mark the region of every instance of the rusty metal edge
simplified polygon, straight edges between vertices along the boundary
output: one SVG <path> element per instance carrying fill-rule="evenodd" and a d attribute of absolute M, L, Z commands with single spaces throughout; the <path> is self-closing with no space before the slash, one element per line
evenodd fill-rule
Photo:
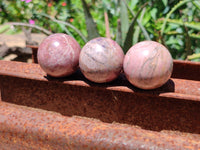
<path fill-rule="evenodd" d="M 183 60 L 185 61 L 181 60 L 172 60 L 176 63 L 185 64 L 196 65 L 200 65 L 200 63 L 198 62 L 191 61 L 187 61 Z"/>
<path fill-rule="evenodd" d="M 5 148 L 20 149 L 60 149 L 58 150 L 67 149 L 196 149 L 200 148 L 200 135 L 196 134 L 184 133 L 165 131 L 158 132 L 141 129 L 141 128 L 124 124 L 113 123 L 111 124 L 102 122 L 98 120 L 80 117 L 69 117 L 60 115 L 60 114 L 43 110 L 21 106 L 4 102 L 0 102 L 0 145 Z"/>
<path fill-rule="evenodd" d="M 87 80 L 81 79 L 59 79 L 55 79 L 55 78 L 50 80 L 47 78 L 46 73 L 42 70 L 38 64 L 31 64 L 19 62 L 9 61 L 4 61 L 0 60 L 0 75 L 24 78 L 42 81 L 58 82 L 63 84 L 67 84 L 75 86 L 83 86 L 90 87 L 94 86 L 94 87 L 117 91 L 130 92 L 136 94 L 145 94 L 151 96 L 155 96 L 168 97 L 178 99 L 191 100 L 196 101 L 200 101 L 200 81 L 177 79 L 171 78 L 171 80 L 174 84 L 174 91 L 167 91 L 166 89 L 162 89 L 162 87 L 158 89 L 152 90 L 141 90 L 129 85 L 128 87 L 127 84 L 127 80 L 125 85 L 112 85 L 91 84 L 86 81 Z"/>
<path fill-rule="evenodd" d="M 174 61 L 173 70 L 172 76 L 173 78 L 186 79 L 200 81 L 200 62 L 185 61 L 181 60 L 174 60 L 173 63 Z"/>

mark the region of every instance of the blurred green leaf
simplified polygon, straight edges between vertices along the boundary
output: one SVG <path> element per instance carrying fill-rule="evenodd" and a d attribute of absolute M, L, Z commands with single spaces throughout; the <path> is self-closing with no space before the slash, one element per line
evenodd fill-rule
<path fill-rule="evenodd" d="M 81 0 L 82 2 L 83 7 L 85 16 L 87 30 L 88 36 L 88 40 L 90 40 L 96 37 L 99 37 L 100 36 L 98 31 L 97 28 L 96 23 L 95 23 L 91 14 L 88 7 L 86 2 L 85 0 Z"/>
<path fill-rule="evenodd" d="M 145 13 L 145 14 L 143 18 L 142 23 L 144 26 L 150 22 L 152 18 L 150 13 L 148 9 L 148 13 Z"/>
<path fill-rule="evenodd" d="M 192 33 L 194 34 L 189 34 L 191 38 L 198 39 L 200 40 L 200 34 L 196 34 Z"/>
<path fill-rule="evenodd" d="M 1 25 L 0 28 L 0 34 L 4 33 L 9 30 L 10 30 L 10 27 L 12 26 L 8 25 Z"/>
<path fill-rule="evenodd" d="M 189 2 L 191 2 L 191 0 L 183 0 L 181 1 L 174 6 L 167 15 L 165 19 L 164 18 L 164 22 L 161 29 L 161 35 L 163 35 L 167 21 L 174 11 L 175 11 L 180 7 L 186 3 Z"/>
<path fill-rule="evenodd" d="M 141 22 L 144 20 L 142 16 L 142 20 L 141 21 L 137 20 L 137 22 L 139 26 L 143 33 L 146 40 L 150 40 L 149 34 L 148 33 L 144 27 Z M 127 0 L 123 0 L 127 7 L 131 13 L 134 18 L 135 16 L 135 14 L 134 13 L 129 6 L 126 1 Z M 138 0 L 136 0 L 134 4 L 134 6 L 137 2 L 138 4 Z M 151 18 L 150 16 L 149 19 Z M 143 16 L 144 16 L 144 15 L 143 14 Z"/>
<path fill-rule="evenodd" d="M 195 5 L 197 9 L 198 8 L 200 11 L 200 2 L 198 1 L 193 1 L 194 7 Z"/>
<path fill-rule="evenodd" d="M 122 43 L 124 43 L 128 30 L 129 26 L 129 22 L 128 13 L 126 5 L 123 0 L 121 0 L 120 3 L 120 17 L 121 27 L 122 39 Z"/>
<path fill-rule="evenodd" d="M 184 25 L 189 28 L 190 28 L 200 31 L 200 22 L 184 22 L 184 24 L 182 20 L 172 19 L 167 19 L 167 23 L 168 22 L 176 24 L 183 26 Z"/>
<path fill-rule="evenodd" d="M 162 0 L 163 3 L 165 7 L 167 6 L 168 2 L 168 0 Z"/>
<path fill-rule="evenodd" d="M 137 13 L 133 20 L 132 21 L 129 27 L 128 32 L 126 36 L 126 37 L 123 47 L 124 53 L 126 53 L 132 45 L 133 41 L 133 37 L 134 33 L 133 35 L 134 29 L 134 27 L 137 19 L 139 15 L 143 9 L 147 4 L 146 2 L 140 9 Z"/>
<path fill-rule="evenodd" d="M 59 24 L 62 24 L 71 28 L 77 32 L 84 41 L 84 42 L 88 42 L 87 41 L 86 37 L 82 34 L 80 30 L 79 30 L 74 26 L 71 24 L 70 23 L 61 21 L 54 18 L 46 14 L 42 13 L 39 13 L 41 14 L 37 14 L 45 17 L 46 17 Z M 67 28 L 64 28 L 64 29 L 70 36 L 71 32 L 70 34 Z M 61 27 L 63 27 L 62 25 Z"/>
<path fill-rule="evenodd" d="M 141 33 L 140 27 L 138 23 L 138 26 L 136 26 L 135 31 L 133 38 L 133 44 L 132 42 L 133 45 L 137 43 L 138 42 L 139 42 L 140 33 Z M 146 11 L 146 9 L 144 8 L 141 13 L 139 21 L 140 23 L 143 19 L 144 15 Z M 149 39 L 145 39 L 148 40 L 150 40 L 150 36 Z M 138 20 L 138 19 L 137 18 L 137 20 Z M 149 36 L 149 35 L 148 34 L 148 36 Z"/>
<path fill-rule="evenodd" d="M 158 11 L 156 8 L 153 8 L 150 13 L 151 13 L 151 17 L 155 20 L 157 19 L 156 15 Z"/>
<path fill-rule="evenodd" d="M 198 59 L 200 58 L 200 53 L 196 54 L 190 55 L 186 58 L 189 60 Z"/>

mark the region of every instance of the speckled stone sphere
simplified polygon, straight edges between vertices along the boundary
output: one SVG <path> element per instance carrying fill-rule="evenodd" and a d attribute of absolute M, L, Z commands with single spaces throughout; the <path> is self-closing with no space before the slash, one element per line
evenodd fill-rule
<path fill-rule="evenodd" d="M 144 41 L 136 44 L 130 48 L 125 56 L 123 66 L 124 72 L 126 76 L 130 83 L 139 88 L 144 89 L 154 89 L 159 87 L 166 83 L 169 79 L 172 73 L 173 67 L 173 60 L 170 53 L 169 53 L 168 49 L 161 44 L 157 42 L 151 41 Z"/>
<path fill-rule="evenodd" d="M 123 63 L 124 55 L 123 51 L 119 45 L 114 41 L 108 38 L 100 37 L 94 39 L 90 41 L 82 48 L 79 59 L 79 65 L 82 72 L 85 77 L 89 80 L 98 83 L 102 83 L 109 82 L 117 78 L 121 71 L 123 67 Z"/>
<path fill-rule="evenodd" d="M 75 39 L 68 35 L 61 33 L 57 33 L 51 35 L 44 39 L 40 45 L 39 45 L 37 57 L 38 57 L 38 62 L 43 70 L 49 75 L 55 77 L 62 77 L 70 75 L 76 71 L 78 67 L 79 59 L 80 52 L 81 50 L 80 46 Z"/>

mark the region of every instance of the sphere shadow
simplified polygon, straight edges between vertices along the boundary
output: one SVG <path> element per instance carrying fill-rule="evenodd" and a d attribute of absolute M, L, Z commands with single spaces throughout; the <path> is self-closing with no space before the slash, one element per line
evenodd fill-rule
<path fill-rule="evenodd" d="M 114 80 L 110 82 L 104 83 L 96 83 L 91 81 L 84 77 L 84 76 L 80 70 L 79 68 L 76 72 L 71 75 L 66 77 L 62 77 L 58 78 L 50 76 L 48 75 L 44 77 L 49 81 L 54 81 L 63 83 L 66 81 L 82 81 L 84 82 L 91 87 L 107 88 L 112 87 L 126 87 L 132 91 L 132 92 L 136 93 L 140 93 L 149 94 L 158 95 L 162 93 L 175 92 L 175 82 L 174 84 L 173 80 L 169 79 L 165 84 L 158 88 L 149 90 L 146 90 L 138 88 L 133 85 L 128 81 L 123 73 L 119 73 L 121 74 Z"/>

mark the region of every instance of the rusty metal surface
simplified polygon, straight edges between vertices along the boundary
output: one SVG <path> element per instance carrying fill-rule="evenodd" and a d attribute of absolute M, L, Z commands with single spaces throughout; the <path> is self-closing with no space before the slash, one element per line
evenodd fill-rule
<path fill-rule="evenodd" d="M 38 64 L 30 64 L 18 62 L 16 62 L 0 61 L 0 75 L 5 75 L 23 78 L 32 79 L 43 81 L 59 82 L 61 83 L 80 86 L 95 87 L 119 91 L 136 93 L 137 94 L 144 94 L 157 95 L 165 97 L 178 98 L 183 99 L 200 101 L 200 81 L 189 80 L 172 78 L 163 86 L 162 87 L 155 90 L 141 90 L 133 86 L 127 81 L 123 75 L 121 75 L 118 79 L 113 82 L 105 84 L 95 84 L 85 79 L 82 74 L 78 70 L 76 73 L 69 77 L 57 79 L 46 76 L 46 73 L 42 70 Z M 200 67 L 200 62 L 199 65 Z"/>
<path fill-rule="evenodd" d="M 155 90 L 147 91 L 138 89 L 129 84 L 123 75 L 113 82 L 108 84 L 95 84 L 86 80 L 79 71 L 69 77 L 57 79 L 49 77 L 41 70 L 38 64 L 29 64 L 25 63 L 0 61 L 0 89 L 2 102 L 0 102 L 0 144 L 6 149 L 21 149 L 22 146 L 25 149 L 38 149 L 39 146 L 42 149 L 134 149 L 138 148 L 149 149 L 196 149 L 200 148 L 200 81 L 173 78 L 161 88 Z M 32 107 L 41 109 L 35 109 L 14 105 L 10 103 Z M 86 117 L 88 118 L 72 117 L 72 115 Z M 49 110 L 49 112 L 43 110 Z"/>
<path fill-rule="evenodd" d="M 25 46 L 28 47 L 32 49 L 32 63 L 38 63 L 37 55 L 38 47 L 39 46 L 27 45 Z"/>
<path fill-rule="evenodd" d="M 99 119 L 102 121 L 110 123 L 112 122 L 125 123 L 133 125 L 137 125 L 145 129 L 158 131 L 165 130 L 177 130 L 183 132 L 195 133 L 200 134 L 200 101 L 186 100 L 178 98 L 165 97 L 149 94 L 137 94 L 130 92 L 117 91 L 113 90 L 108 90 L 105 88 L 81 86 L 59 83 L 61 82 L 50 82 L 5 76 L 1 76 L 0 80 L 1 86 L 2 101 L 32 107 L 58 112 L 66 116 L 71 116 L 75 115 Z"/>
<path fill-rule="evenodd" d="M 193 80 L 200 81 L 200 62 L 183 61 L 180 60 L 174 60 L 173 72 L 172 77 L 175 78 L 184 79 L 188 79 Z"/>
<path fill-rule="evenodd" d="M 114 123 L 110 124 L 101 122 L 97 120 L 77 117 L 66 117 L 59 114 L 41 110 L 19 106 L 18 106 L 2 102 L 0 104 L 0 144 L 2 148 L 9 149 L 60 149 L 58 150 L 67 149 L 135 149 L 200 149 L 200 141 L 199 143 L 200 136 L 196 134 L 191 134 L 175 132 L 166 132 L 168 131 L 157 132 L 140 129 L 140 128 L 128 125 Z"/>

